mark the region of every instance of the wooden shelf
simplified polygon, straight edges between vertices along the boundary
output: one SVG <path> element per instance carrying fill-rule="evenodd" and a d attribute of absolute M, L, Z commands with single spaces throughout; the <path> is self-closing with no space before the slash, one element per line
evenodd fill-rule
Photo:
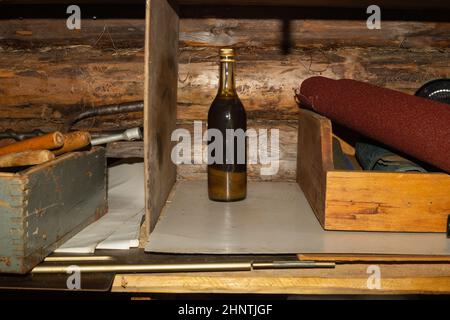
<path fill-rule="evenodd" d="M 116 275 L 111 292 L 157 293 L 223 293 L 246 294 L 368 294 L 450 294 L 450 265 L 434 264 L 376 264 L 380 267 L 381 275 L 381 290 L 367 288 L 368 275 L 367 270 L 370 264 L 350 264 L 348 265 L 338 265 L 336 269 L 324 270 L 313 269 L 307 270 L 263 270 L 244 272 L 193 273 L 165 274 L 132 274 Z"/>

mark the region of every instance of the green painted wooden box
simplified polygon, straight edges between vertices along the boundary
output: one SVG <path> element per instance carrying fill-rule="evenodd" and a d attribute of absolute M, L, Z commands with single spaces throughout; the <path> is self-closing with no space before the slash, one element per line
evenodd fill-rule
<path fill-rule="evenodd" d="M 66 154 L 44 164 L 35 166 L 16 173 L 0 173 L 0 272 L 11 273 L 26 273 L 39 263 L 56 248 L 87 225 L 102 216 L 107 211 L 107 195 L 105 150 L 101 148 L 96 148 L 89 151 Z"/>

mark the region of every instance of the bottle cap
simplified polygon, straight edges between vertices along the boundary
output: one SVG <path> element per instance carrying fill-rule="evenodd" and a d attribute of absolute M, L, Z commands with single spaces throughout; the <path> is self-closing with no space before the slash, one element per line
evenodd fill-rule
<path fill-rule="evenodd" d="M 222 62 L 234 62 L 235 53 L 233 48 L 222 48 L 219 50 L 220 60 Z"/>

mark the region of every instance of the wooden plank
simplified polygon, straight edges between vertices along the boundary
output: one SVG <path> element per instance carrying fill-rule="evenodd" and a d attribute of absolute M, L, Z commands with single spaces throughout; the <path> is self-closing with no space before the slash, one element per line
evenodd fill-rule
<path fill-rule="evenodd" d="M 146 4 L 146 35 L 145 58 L 145 77 L 144 100 L 145 104 L 144 115 L 144 143 L 146 206 L 146 219 L 149 232 L 153 229 L 164 205 L 168 195 L 176 179 L 176 168 L 171 159 L 171 152 L 173 145 L 171 141 L 171 135 L 176 126 L 178 63 L 177 57 L 178 42 L 179 18 L 173 4 L 166 0 L 148 0 Z"/>
<path fill-rule="evenodd" d="M 409 255 L 374 255 L 352 254 L 351 255 L 345 254 L 298 254 L 298 259 L 302 261 L 327 261 L 339 263 L 388 263 L 404 263 L 406 262 L 411 263 L 424 262 L 422 263 L 445 262 L 450 262 L 450 256 Z"/>
<path fill-rule="evenodd" d="M 392 231 L 409 232 L 447 232 L 447 220 L 450 210 L 450 176 L 446 174 L 432 173 L 428 174 L 420 173 L 347 172 L 336 171 L 328 171 L 326 186 L 326 215 L 324 227 L 328 230 Z"/>
<path fill-rule="evenodd" d="M 332 147 L 331 122 L 326 118 L 312 112 L 301 109 L 299 116 L 298 142 L 297 155 L 297 182 L 303 191 L 308 201 L 321 224 L 324 225 L 325 221 L 326 172 L 334 168 L 332 161 Z"/>
<path fill-rule="evenodd" d="M 134 157 L 139 158 L 144 158 L 144 145 L 143 141 L 122 141 L 118 142 L 107 143 L 106 157 L 113 158 L 130 158 Z"/>
<path fill-rule="evenodd" d="M 303 80 L 314 75 L 323 75 L 335 78 L 353 78 L 411 93 L 426 81 L 447 76 L 449 72 L 449 23 L 443 22 L 389 21 L 383 27 L 391 31 L 371 35 L 358 21 L 299 19 L 293 19 L 290 26 L 291 50 L 286 56 L 280 47 L 283 41 L 283 28 L 279 19 L 266 19 L 190 18 L 181 21 L 180 75 L 178 81 L 178 120 L 206 119 L 207 111 L 217 89 L 217 45 L 232 45 L 238 47 L 239 60 L 237 80 L 239 93 L 250 119 L 297 119 L 297 108 L 293 100 L 293 89 Z M 131 19 L 102 19 L 87 21 L 80 32 L 73 32 L 59 26 L 66 21 L 62 19 L 26 19 L 22 20 L 0 20 L 0 51 L 0 78 L 2 83 L 0 131 L 11 127 L 24 132 L 37 127 L 49 131 L 60 129 L 70 114 L 104 104 L 139 100 L 143 99 L 144 21 Z M 86 119 L 78 124 L 77 129 L 112 130 L 142 125 L 142 113 L 131 113 L 117 116 Z"/>
<path fill-rule="evenodd" d="M 401 265 L 385 264 L 378 264 L 381 272 L 381 289 L 369 289 L 367 284 L 369 276 L 368 271 L 369 264 L 354 264 L 352 265 L 338 265 L 336 269 L 324 270 L 315 269 L 305 270 L 256 270 L 249 272 L 237 272 L 162 274 L 132 274 L 116 275 L 112 288 L 113 292 L 177 293 L 226 293 L 281 294 L 428 294 L 450 294 L 450 264 L 427 265 L 419 264 L 405 264 Z"/>

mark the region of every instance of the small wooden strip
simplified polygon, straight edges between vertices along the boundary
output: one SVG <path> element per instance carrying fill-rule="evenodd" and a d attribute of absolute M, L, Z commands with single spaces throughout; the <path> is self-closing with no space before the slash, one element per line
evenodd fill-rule
<path fill-rule="evenodd" d="M 419 265 L 415 264 L 399 265 L 379 265 L 381 276 L 381 289 L 368 289 L 368 283 L 369 279 L 368 264 L 360 264 L 356 265 L 340 265 L 334 270 L 320 270 L 316 269 L 304 270 L 257 270 L 246 272 L 193 273 L 167 274 L 130 274 L 116 275 L 112 288 L 113 292 L 179 293 L 235 293 L 258 294 L 438 294 L 450 293 L 450 265 Z"/>
<path fill-rule="evenodd" d="M 356 263 L 379 262 L 426 262 L 450 262 L 450 256 L 422 255 L 375 255 L 353 254 L 350 255 L 346 254 L 298 254 L 298 259 L 302 261 L 322 261 L 326 262 L 347 263 Z"/>

